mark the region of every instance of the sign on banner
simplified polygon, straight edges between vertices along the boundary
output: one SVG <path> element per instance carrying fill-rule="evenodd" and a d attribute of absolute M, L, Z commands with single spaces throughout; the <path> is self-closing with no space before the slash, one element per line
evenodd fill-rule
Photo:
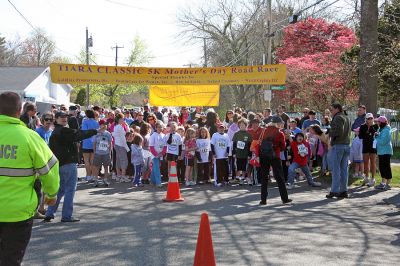
<path fill-rule="evenodd" d="M 220 86 L 216 85 L 151 85 L 149 91 L 149 100 L 151 105 L 156 106 L 219 106 Z"/>
<path fill-rule="evenodd" d="M 53 83 L 68 84 L 131 84 L 135 85 L 139 84 L 148 85 L 223 85 L 246 84 L 262 84 L 281 85 L 286 83 L 286 66 L 281 64 L 273 65 L 246 66 L 224 67 L 194 68 L 155 68 L 133 67 L 127 67 L 105 66 L 93 65 L 61 64 L 55 63 L 50 65 L 51 79 Z"/>

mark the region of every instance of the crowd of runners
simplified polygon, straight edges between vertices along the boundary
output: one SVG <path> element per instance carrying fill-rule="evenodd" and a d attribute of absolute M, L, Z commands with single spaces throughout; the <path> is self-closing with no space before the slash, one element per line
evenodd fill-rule
<path fill-rule="evenodd" d="M 75 144 L 86 170 L 86 181 L 92 183 L 96 188 L 100 185 L 108 186 L 113 183 L 130 182 L 134 188 L 149 184 L 159 187 L 168 180 L 170 162 L 176 161 L 179 182 L 186 186 L 209 184 L 219 187 L 231 185 L 261 185 L 263 193 L 261 204 L 265 204 L 267 180 L 272 177 L 276 180 L 279 186 L 283 202 L 289 201 L 287 191 L 296 187 L 296 181 L 306 180 L 309 186 L 314 187 L 322 186 L 311 173 L 318 171 L 316 177 L 321 177 L 330 173 L 337 177 L 327 197 L 347 197 L 348 168 L 349 162 L 354 163 L 354 177 L 363 179 L 363 184 L 371 187 L 375 186 L 376 156 L 378 151 L 380 171 L 384 179 L 376 188 L 385 190 L 390 189 L 390 157 L 392 153 L 390 131 L 387 119 L 383 116 L 376 118 L 371 113 L 367 113 L 365 106 L 359 106 L 357 119 L 351 123 L 339 104 L 332 105 L 330 109 L 324 111 L 321 121 L 316 118 L 317 112 L 304 107 L 303 117 L 290 117 L 285 111 L 285 106 L 281 105 L 274 112 L 267 108 L 261 113 L 247 111 L 240 108 L 226 111 L 225 117 L 220 117 L 212 108 L 204 110 L 200 107 L 164 108 L 145 106 L 137 109 L 115 108 L 109 110 L 95 105 L 83 113 L 79 105 L 54 107 L 52 111 L 42 115 L 40 119 L 35 119 L 35 105 L 27 103 L 21 119 L 39 133 L 45 141 L 51 145 L 51 133 L 57 120 L 65 117 L 69 128 L 88 132 L 92 130 L 93 136 Z M 355 135 L 351 141 L 351 130 Z M 50 215 L 47 220 L 54 216 Z"/>

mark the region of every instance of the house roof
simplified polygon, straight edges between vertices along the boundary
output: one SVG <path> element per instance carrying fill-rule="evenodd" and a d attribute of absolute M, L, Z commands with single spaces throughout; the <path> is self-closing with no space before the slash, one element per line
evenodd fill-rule
<path fill-rule="evenodd" d="M 26 87 L 44 71 L 48 67 L 0 67 L 0 92 L 5 91 L 12 91 L 18 93 L 22 93 Z"/>

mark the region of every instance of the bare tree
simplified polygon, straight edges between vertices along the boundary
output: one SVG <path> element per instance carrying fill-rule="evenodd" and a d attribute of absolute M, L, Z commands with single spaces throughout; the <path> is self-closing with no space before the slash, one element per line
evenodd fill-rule
<path fill-rule="evenodd" d="M 39 28 L 31 32 L 30 36 L 23 42 L 24 58 L 22 63 L 25 65 L 34 66 L 46 66 L 50 64 L 55 54 L 55 42 L 46 34 L 45 30 Z"/>

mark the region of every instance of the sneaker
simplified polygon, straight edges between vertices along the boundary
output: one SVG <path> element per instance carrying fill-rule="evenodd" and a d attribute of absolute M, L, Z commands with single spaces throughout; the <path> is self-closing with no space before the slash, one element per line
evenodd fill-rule
<path fill-rule="evenodd" d="M 157 188 L 163 188 L 163 186 L 164 185 L 161 184 L 157 185 Z M 143 184 L 142 185 L 143 187 Z"/>
<path fill-rule="evenodd" d="M 112 173 L 112 180 L 116 180 L 117 178 L 116 174 L 114 173 Z"/>
<path fill-rule="evenodd" d="M 222 183 L 218 183 L 217 182 L 216 187 L 222 187 L 224 185 Z"/>
<path fill-rule="evenodd" d="M 344 191 L 344 192 L 339 193 L 337 197 L 342 199 L 345 198 L 349 198 L 349 196 L 347 192 L 348 191 Z"/>
<path fill-rule="evenodd" d="M 382 189 L 386 191 L 388 190 L 391 190 L 391 186 L 388 184 L 386 184 L 384 188 Z"/>
<path fill-rule="evenodd" d="M 299 175 L 298 180 L 301 181 L 305 180 L 305 177 L 301 175 Z"/>
<path fill-rule="evenodd" d="M 78 222 L 81 220 L 76 218 L 71 217 L 71 219 L 61 219 L 61 222 L 66 223 L 64 222 L 69 222 L 67 223 L 72 222 Z"/>
<path fill-rule="evenodd" d="M 369 182 L 369 177 L 368 176 L 364 176 L 363 180 L 361 185 L 364 186 L 368 184 Z"/>
<path fill-rule="evenodd" d="M 313 187 L 321 187 L 321 183 L 319 182 L 314 182 L 310 185 Z"/>
<path fill-rule="evenodd" d="M 239 181 L 239 185 L 244 185 L 244 179 L 240 179 Z"/>
<path fill-rule="evenodd" d="M 54 219 L 54 217 L 46 216 L 45 216 L 46 217 L 42 220 L 45 222 L 52 222 L 50 221 Z"/>
<path fill-rule="evenodd" d="M 191 182 L 190 181 L 186 181 L 185 184 L 187 186 L 191 186 Z"/>
<path fill-rule="evenodd" d="M 94 185 L 92 186 L 97 188 L 98 186 L 98 181 L 96 179 L 93 184 Z"/>
<path fill-rule="evenodd" d="M 376 181 L 373 177 L 369 182 L 368 185 L 368 187 L 373 187 L 375 185 Z"/>
<path fill-rule="evenodd" d="M 192 181 L 190 181 L 190 185 L 193 186 L 197 185 L 196 184 L 196 182 Z"/>
<path fill-rule="evenodd" d="M 292 190 L 294 188 L 294 184 L 287 183 L 286 186 L 287 190 Z"/>
<path fill-rule="evenodd" d="M 328 192 L 330 193 L 326 195 L 326 198 L 330 199 L 334 197 L 338 197 L 338 194 L 333 192 Z"/>
<path fill-rule="evenodd" d="M 128 178 L 130 177 L 124 177 L 123 180 L 123 182 L 128 183 L 132 181 Z"/>
<path fill-rule="evenodd" d="M 387 184 L 382 183 L 380 184 L 376 186 L 375 185 L 375 189 L 381 190 L 385 190 L 384 189 L 386 185 Z"/>
<path fill-rule="evenodd" d="M 259 205 L 267 205 L 267 202 L 265 201 L 261 201 L 260 200 Z"/>
<path fill-rule="evenodd" d="M 293 200 L 292 199 L 288 199 L 288 200 L 283 202 L 283 204 L 290 204 Z"/>

